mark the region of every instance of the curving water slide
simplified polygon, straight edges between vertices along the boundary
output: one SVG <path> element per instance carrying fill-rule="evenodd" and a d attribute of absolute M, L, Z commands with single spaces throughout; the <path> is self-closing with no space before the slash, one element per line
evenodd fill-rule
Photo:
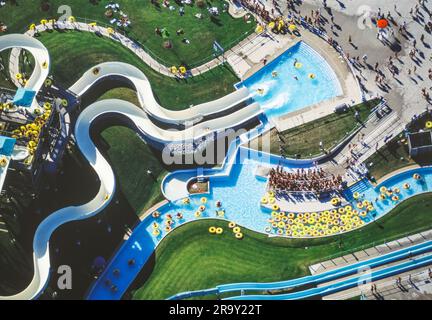
<path fill-rule="evenodd" d="M 78 117 L 75 127 L 75 137 L 78 148 L 99 177 L 100 185 L 98 192 L 92 200 L 84 205 L 66 207 L 54 212 L 41 222 L 35 233 L 33 245 L 34 275 L 29 285 L 20 293 L 10 296 L 0 296 L 0 300 L 9 299 L 17 299 L 24 300 L 36 298 L 44 289 L 49 280 L 50 270 L 49 240 L 53 232 L 60 226 L 68 222 L 86 219 L 102 211 L 111 202 L 115 189 L 115 176 L 109 164 L 95 146 L 90 137 L 90 128 L 93 122 L 100 117 L 109 114 L 125 117 L 131 121 L 138 132 L 149 138 L 163 142 L 183 141 L 187 139 L 196 139 L 215 132 L 242 124 L 262 113 L 258 104 L 254 103 L 228 115 L 199 123 L 180 131 L 173 131 L 162 129 L 156 125 L 149 119 L 148 114 L 168 123 L 177 123 L 225 111 L 246 100 L 249 95 L 243 90 L 231 94 L 226 97 L 191 108 L 185 111 L 170 111 L 159 106 L 154 98 L 150 84 L 145 76 L 136 68 L 123 63 L 111 62 L 96 66 L 99 72 L 95 77 L 94 67 L 86 73 L 69 89 L 80 96 L 88 91 L 98 81 L 110 76 L 121 77 L 134 85 L 143 109 L 139 108 L 131 103 L 116 99 L 99 101 L 86 108 Z M 0 52 L 7 49 L 18 48 L 28 50 L 35 58 L 35 68 L 25 87 L 38 93 L 49 73 L 49 54 L 46 48 L 37 40 L 29 36 L 18 34 L 11 34 L 0 37 Z"/>
<path fill-rule="evenodd" d="M 40 89 L 44 83 L 45 79 L 48 77 L 50 65 L 50 59 L 49 54 L 47 50 L 40 41 L 26 35 L 18 34 L 8 34 L 0 37 L 0 52 L 10 49 L 19 48 L 24 49 L 30 52 L 33 56 L 35 60 L 35 66 L 32 74 L 23 88 L 33 91 L 37 93 Z M 36 100 L 34 99 L 33 103 L 36 103 Z"/>
<path fill-rule="evenodd" d="M 126 63 L 118 62 L 106 62 L 98 65 L 84 73 L 82 77 L 69 89 L 79 96 L 83 95 L 96 84 L 101 81 L 111 78 L 125 80 L 135 88 L 141 107 L 151 116 L 160 121 L 167 123 L 176 124 L 191 121 L 195 123 L 201 120 L 207 116 L 213 115 L 227 111 L 250 98 L 248 89 L 244 87 L 219 99 L 194 106 L 188 109 L 176 111 L 166 109 L 159 105 L 154 96 L 150 83 L 145 75 L 136 67 Z"/>

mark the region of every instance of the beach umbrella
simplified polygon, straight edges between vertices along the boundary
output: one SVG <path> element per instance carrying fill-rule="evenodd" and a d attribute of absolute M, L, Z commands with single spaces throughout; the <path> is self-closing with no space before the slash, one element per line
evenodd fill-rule
<path fill-rule="evenodd" d="M 275 27 L 275 22 L 270 22 L 268 25 L 269 28 L 272 29 Z"/>
<path fill-rule="evenodd" d="M 110 35 L 114 33 L 114 29 L 113 29 L 110 27 L 107 28 L 107 33 L 110 34 Z"/>
<path fill-rule="evenodd" d="M 35 30 L 36 26 L 34 23 L 29 26 L 29 30 Z"/>
<path fill-rule="evenodd" d="M 43 25 L 45 25 L 48 21 L 45 19 L 43 19 L 39 22 Z"/>
<path fill-rule="evenodd" d="M 98 24 L 96 22 L 92 22 L 88 24 L 89 26 L 94 27 Z"/>
<path fill-rule="evenodd" d="M 76 20 L 74 16 L 69 16 L 68 21 L 72 23 L 76 22 Z"/>
<path fill-rule="evenodd" d="M 388 21 L 385 19 L 379 19 L 377 22 L 377 27 L 381 29 L 383 29 L 387 27 L 388 25 Z"/>
<path fill-rule="evenodd" d="M 292 31 L 296 30 L 297 29 L 296 25 L 292 24 L 289 25 L 289 30 Z"/>

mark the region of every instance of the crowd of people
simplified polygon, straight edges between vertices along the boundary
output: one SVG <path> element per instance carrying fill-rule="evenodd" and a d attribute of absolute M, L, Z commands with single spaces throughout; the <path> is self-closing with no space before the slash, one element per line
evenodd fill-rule
<path fill-rule="evenodd" d="M 238 0 L 239 3 L 250 11 L 259 16 L 262 20 L 266 22 L 271 22 L 272 18 L 269 11 L 265 8 L 265 5 L 257 0 Z"/>
<path fill-rule="evenodd" d="M 338 175 L 328 174 L 321 168 L 307 169 L 298 169 L 292 172 L 285 171 L 282 167 L 278 166 L 275 168 L 271 168 L 268 179 L 270 188 L 277 191 L 298 192 L 313 192 L 318 194 L 321 193 L 336 191 L 341 191 L 343 187 L 342 186 L 343 181 L 342 176 Z"/>

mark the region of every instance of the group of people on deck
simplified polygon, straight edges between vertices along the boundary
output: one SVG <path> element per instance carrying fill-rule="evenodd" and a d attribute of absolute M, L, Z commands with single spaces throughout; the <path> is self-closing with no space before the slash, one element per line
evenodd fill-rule
<path fill-rule="evenodd" d="M 342 190 L 342 176 L 338 175 L 328 174 L 321 168 L 307 169 L 297 169 L 296 171 L 290 172 L 285 171 L 282 167 L 278 166 L 276 168 L 272 168 L 269 173 L 269 187 L 274 190 L 280 191 L 297 192 L 310 192 L 319 193 L 337 191 Z"/>

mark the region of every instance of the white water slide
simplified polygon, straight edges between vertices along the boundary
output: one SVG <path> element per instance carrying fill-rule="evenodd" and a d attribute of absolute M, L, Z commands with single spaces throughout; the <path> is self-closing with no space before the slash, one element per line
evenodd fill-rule
<path fill-rule="evenodd" d="M 246 98 L 243 93 L 233 94 L 221 99 L 189 109 L 185 112 L 177 112 L 165 110 L 157 104 L 153 96 L 150 85 L 145 77 L 139 70 L 128 65 L 113 62 L 96 66 L 101 69 L 98 78 L 94 76 L 93 69 L 89 71 L 74 85 L 70 89 L 76 93 L 82 94 L 90 89 L 93 84 L 104 74 L 115 72 L 133 83 L 137 90 L 143 110 L 130 103 L 116 99 L 98 101 L 84 110 L 77 120 L 75 127 L 75 137 L 78 147 L 98 176 L 100 181 L 99 191 L 91 201 L 83 205 L 66 207 L 52 213 L 39 225 L 35 233 L 33 244 L 34 275 L 29 285 L 20 293 L 10 296 L 0 296 L 0 300 L 5 299 L 17 299 L 24 300 L 36 298 L 44 289 L 48 282 L 50 273 L 49 239 L 54 231 L 60 226 L 68 222 L 85 219 L 94 216 L 105 208 L 111 201 L 115 191 L 115 176 L 109 164 L 95 146 L 90 137 L 90 128 L 93 122 L 99 117 L 106 114 L 113 114 L 126 117 L 132 122 L 136 130 L 152 139 L 168 142 L 180 140 L 189 135 L 193 138 L 198 138 L 206 134 L 238 125 L 256 116 L 261 113 L 259 106 L 255 103 L 229 115 L 204 122 L 181 131 L 171 131 L 162 129 L 155 125 L 148 117 L 146 111 L 159 118 L 171 123 L 228 109 Z M 49 68 L 42 67 L 45 62 L 49 64 L 49 54 L 45 47 L 37 40 L 28 36 L 17 34 L 12 34 L 0 37 L 0 51 L 12 48 L 19 48 L 28 50 L 35 57 L 36 67 L 25 87 L 38 92 L 48 75 Z M 175 120 L 169 118 L 169 115 L 175 115 Z M 134 72 L 128 76 L 127 70 Z"/>
<path fill-rule="evenodd" d="M 129 64 L 118 62 L 107 62 L 98 65 L 86 72 L 70 89 L 73 92 L 79 96 L 83 95 L 98 82 L 108 79 L 112 79 L 125 80 L 128 84 L 132 85 L 137 93 L 138 99 L 143 110 L 156 119 L 162 122 L 174 124 L 183 123 L 189 121 L 195 123 L 202 120 L 205 116 L 213 115 L 226 111 L 246 101 L 249 97 L 249 92 L 247 88 L 243 87 L 219 99 L 197 105 L 185 110 L 175 111 L 166 109 L 159 105 L 154 96 L 150 83 L 145 75 L 137 68 Z M 170 78 L 169 81 L 174 81 Z"/>
<path fill-rule="evenodd" d="M 30 52 L 33 56 L 35 60 L 35 66 L 32 74 L 27 81 L 26 85 L 23 88 L 37 92 L 38 92 L 44 83 L 45 79 L 48 77 L 50 66 L 50 58 L 48 52 L 41 42 L 33 38 L 26 35 L 18 34 L 8 34 L 0 37 L 0 52 L 10 49 L 19 48 L 24 49 Z"/>

